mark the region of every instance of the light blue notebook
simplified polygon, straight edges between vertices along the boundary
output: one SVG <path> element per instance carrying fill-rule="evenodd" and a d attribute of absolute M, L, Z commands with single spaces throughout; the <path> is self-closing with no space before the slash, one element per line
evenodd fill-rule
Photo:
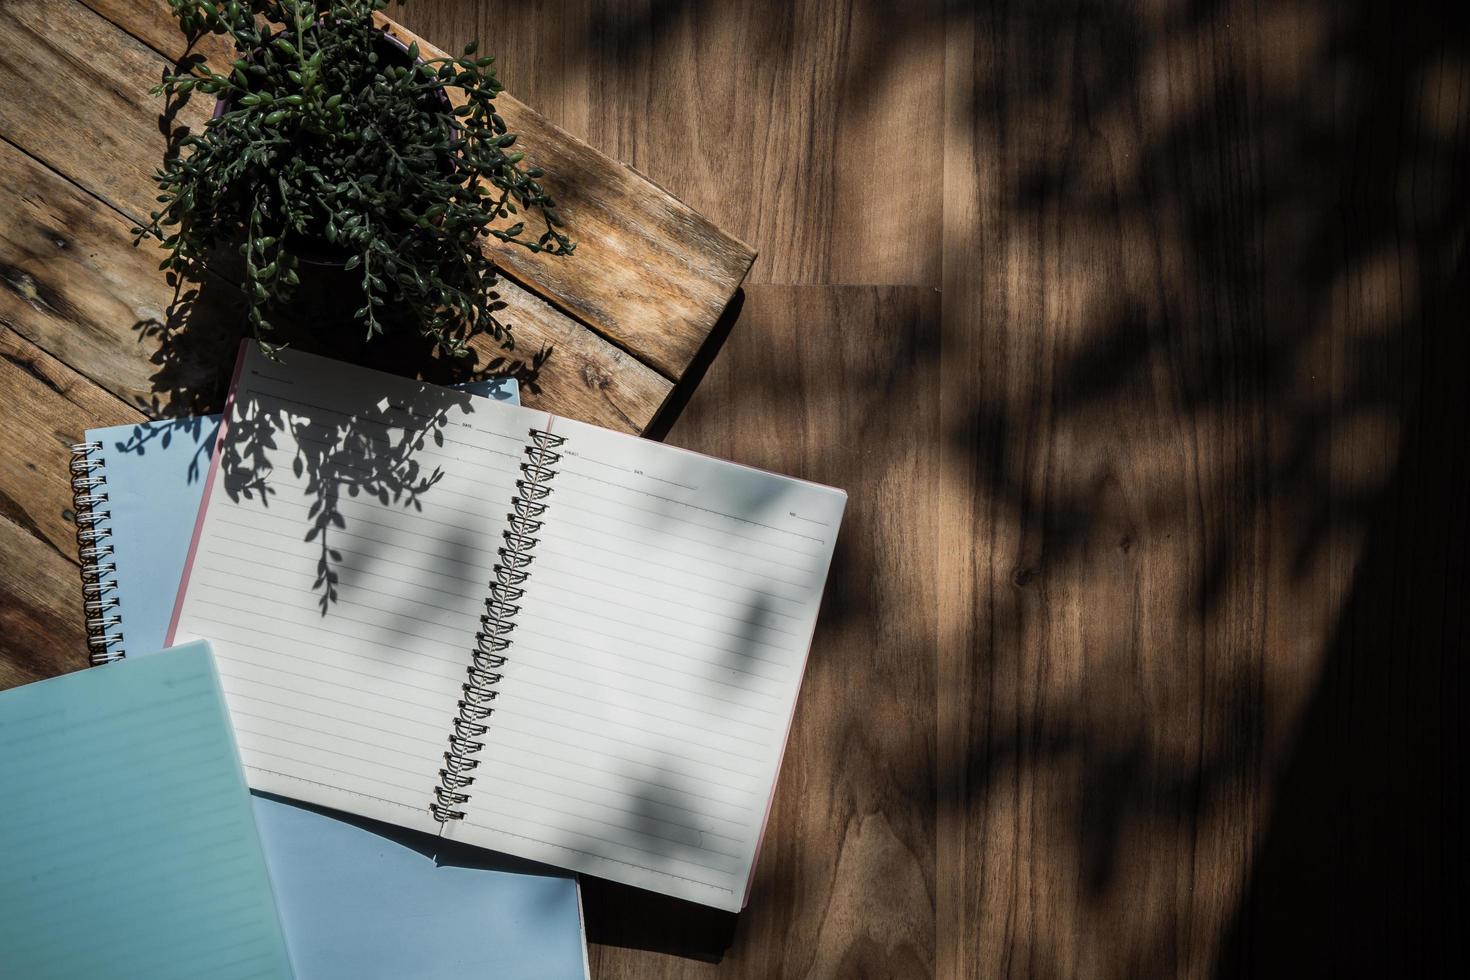
<path fill-rule="evenodd" d="M 497 977 L 564 979 L 588 976 L 578 888 L 573 875 L 377 822 L 257 795 L 255 809 L 293 961 L 302 980 Z M 93 582 L 86 587 L 94 661 L 162 647 L 192 533 L 219 419 L 218 415 L 90 430 L 72 460 L 79 527 L 96 531 L 95 540 L 84 542 L 83 561 Z M 517 403 L 519 394 L 513 379 L 463 386 L 473 393 Z"/>
<path fill-rule="evenodd" d="M 76 672 L 0 693 L 0 975 L 19 978 L 140 977 L 162 980 L 289 978 L 291 969 L 245 781 L 208 645 L 195 642 L 161 654 Z"/>

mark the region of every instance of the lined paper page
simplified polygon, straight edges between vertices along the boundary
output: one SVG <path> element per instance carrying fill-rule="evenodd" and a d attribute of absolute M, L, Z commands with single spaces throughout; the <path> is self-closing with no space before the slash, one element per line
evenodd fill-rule
<path fill-rule="evenodd" d="M 742 906 L 807 654 L 846 496 L 842 493 L 557 418 L 552 431 L 566 438 L 526 589 L 466 817 L 445 835 L 733 911 Z"/>
<path fill-rule="evenodd" d="M 292 975 L 247 794 L 207 649 L 202 644 L 83 671 L 0 693 L 0 974 L 25 978 L 120 977 L 238 980 Z"/>
<path fill-rule="evenodd" d="M 291 351 L 275 363 L 251 348 L 246 353 L 178 611 L 175 641 L 199 636 L 212 641 L 251 787 L 435 833 L 440 828 L 429 812 L 487 589 L 527 430 L 545 415 Z"/>

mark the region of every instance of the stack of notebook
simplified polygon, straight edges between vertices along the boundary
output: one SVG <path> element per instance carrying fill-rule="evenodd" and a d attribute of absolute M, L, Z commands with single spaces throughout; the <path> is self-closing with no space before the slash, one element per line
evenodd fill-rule
<path fill-rule="evenodd" d="M 514 976 L 576 979 L 588 975 L 576 876 L 382 824 L 256 792 L 253 806 L 298 976 L 312 978 Z M 219 415 L 93 429 L 74 451 L 73 475 L 79 524 L 86 527 L 83 553 L 93 662 L 106 663 L 163 646 L 219 429 Z M 463 386 L 465 392 L 517 404 L 519 388 L 511 378 Z"/>
<path fill-rule="evenodd" d="M 207 641 L 212 646 L 292 958 L 301 976 L 583 976 L 586 970 L 575 871 L 732 911 L 744 907 L 846 497 L 841 492 L 701 456 L 468 392 L 444 389 L 289 351 L 276 361 L 243 347 L 224 418 L 92 431 L 73 460 L 94 659 L 108 662 L 150 647 Z"/>

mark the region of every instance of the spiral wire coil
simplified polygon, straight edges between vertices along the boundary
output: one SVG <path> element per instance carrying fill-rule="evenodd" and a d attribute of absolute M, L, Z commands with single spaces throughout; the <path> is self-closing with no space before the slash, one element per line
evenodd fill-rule
<path fill-rule="evenodd" d="M 70 473 L 83 592 L 84 621 L 90 662 L 96 666 L 124 658 L 115 565 L 112 559 L 114 550 L 110 540 L 110 511 L 105 506 L 109 499 L 100 442 L 84 442 L 71 446 Z"/>
<path fill-rule="evenodd" d="M 562 455 L 555 451 L 566 439 L 543 430 L 532 429 L 520 468 L 523 477 L 516 480 L 517 493 L 513 498 L 492 578 L 488 585 L 489 591 L 458 708 L 430 810 L 440 823 L 464 818 L 462 806 L 470 797 L 466 791 L 472 783 L 493 707 L 515 624 L 538 538 L 556 470 Z"/>

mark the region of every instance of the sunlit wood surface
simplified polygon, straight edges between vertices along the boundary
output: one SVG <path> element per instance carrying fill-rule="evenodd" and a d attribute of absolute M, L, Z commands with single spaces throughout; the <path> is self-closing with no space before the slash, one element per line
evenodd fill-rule
<path fill-rule="evenodd" d="M 851 501 L 749 908 L 734 921 L 588 884 L 593 973 L 600 978 L 1461 976 L 1466 973 L 1465 670 L 1470 424 L 1470 18 L 1462 4 L 1343 2 L 954 3 L 869 0 L 412 1 L 393 16 L 445 48 L 479 37 L 518 99 L 608 155 L 626 162 L 759 253 L 728 341 L 667 438 L 680 445 L 848 488 Z M 38 305 L 116 320 L 153 299 L 120 293 L 132 271 L 84 266 L 33 234 L 0 289 L 0 683 L 14 684 L 83 663 L 62 447 L 86 426 L 137 416 L 114 392 L 146 389 L 148 367 L 104 360 L 105 340 L 77 330 L 32 343 L 12 321 Z M 89 181 L 56 165 L 89 152 L 24 145 L 4 128 L 0 167 L 6 187 L 45 188 L 59 243 L 110 241 L 120 228 L 81 205 L 130 166 L 91 153 Z M 24 262 L 67 270 L 64 293 L 37 293 Z M 40 42 L 11 32 L 0 44 L 23 51 Z"/>

